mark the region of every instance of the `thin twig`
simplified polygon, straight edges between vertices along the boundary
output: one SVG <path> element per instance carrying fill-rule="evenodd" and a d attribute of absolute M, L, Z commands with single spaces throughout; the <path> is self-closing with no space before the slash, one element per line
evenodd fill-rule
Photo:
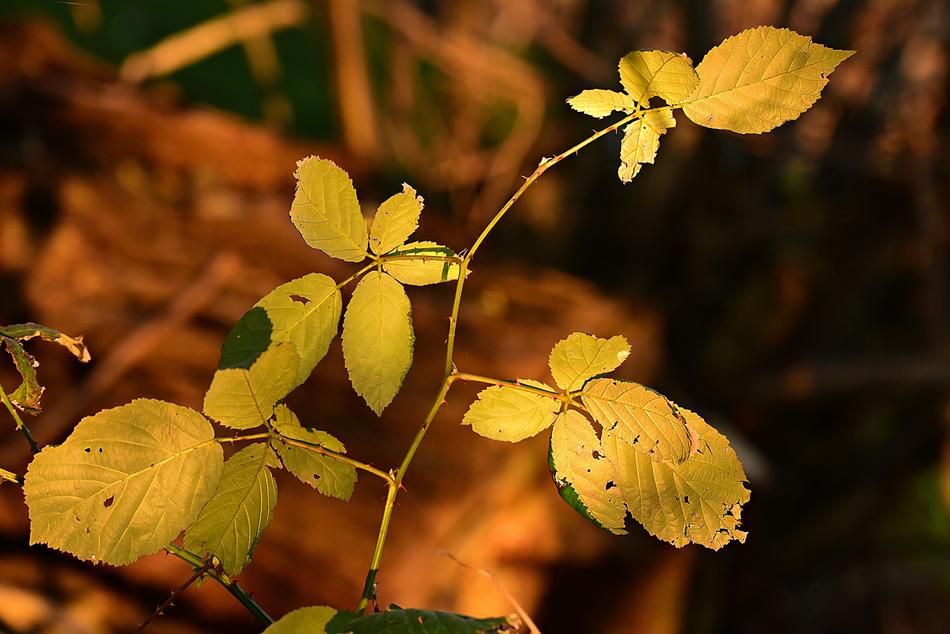
<path fill-rule="evenodd" d="M 164 610 L 173 605 L 176 598 L 183 594 L 187 589 L 207 572 L 212 566 L 211 562 L 207 561 L 204 565 L 197 569 L 192 576 L 187 579 L 184 583 L 170 593 L 169 597 L 161 604 L 156 609 L 139 627 L 137 631 L 142 632 L 146 629 L 149 624 L 159 616 L 163 614 Z"/>
<path fill-rule="evenodd" d="M 29 429 L 24 423 L 18 412 L 6 393 L 0 385 L 0 399 L 11 415 L 14 420 L 16 427 L 22 434 L 30 445 L 31 451 L 35 454 L 39 452 L 39 448 L 32 435 Z"/>

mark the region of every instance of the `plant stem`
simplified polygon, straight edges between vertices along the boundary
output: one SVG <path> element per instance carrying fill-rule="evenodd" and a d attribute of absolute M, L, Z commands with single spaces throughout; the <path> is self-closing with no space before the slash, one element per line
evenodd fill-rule
<path fill-rule="evenodd" d="M 572 147 L 550 159 L 543 159 L 534 171 L 500 209 L 477 237 L 461 262 L 450 315 L 443 377 L 437 393 L 427 414 L 409 447 L 399 467 L 394 474 L 395 487 L 391 485 L 386 499 L 375 548 L 357 610 L 361 612 L 375 597 L 375 581 L 387 535 L 397 492 L 424 437 L 441 407 L 452 384 L 457 379 L 491 382 L 496 380 L 456 372 L 454 361 L 455 342 L 462 295 L 469 265 L 475 254 L 491 232 L 528 188 L 549 169 L 603 136 L 638 118 L 642 118 L 648 110 L 639 110 L 598 131 Z M 538 393 L 549 395 L 543 390 L 537 389 Z M 509 383 L 497 382 L 504 385 L 514 385 Z M 518 385 L 523 388 L 530 387 Z"/>
<path fill-rule="evenodd" d="M 2 479 L 18 485 L 22 485 L 24 481 L 23 477 L 11 471 L 1 468 L 0 469 L 0 477 Z"/>
<path fill-rule="evenodd" d="M 23 434 L 30 446 L 31 450 L 34 454 L 40 451 L 28 427 L 24 424 L 15 407 L 10 400 L 7 394 L 0 385 L 0 400 L 9 411 L 15 422 L 17 429 Z"/>
<path fill-rule="evenodd" d="M 535 387 L 515 381 L 509 381 L 467 373 L 456 373 L 453 375 L 455 380 L 459 380 L 512 388 L 518 390 L 551 398 L 561 400 L 566 400 L 566 396 L 553 391 Z"/>
<path fill-rule="evenodd" d="M 224 587 L 231 594 L 258 620 L 266 625 L 273 623 L 274 619 L 269 616 L 260 605 L 256 603 L 250 595 L 239 586 L 237 582 L 224 573 L 212 568 L 206 570 L 206 574 Z M 197 570 L 206 566 L 206 561 L 195 554 L 173 544 L 165 546 L 166 551 L 189 563 Z"/>

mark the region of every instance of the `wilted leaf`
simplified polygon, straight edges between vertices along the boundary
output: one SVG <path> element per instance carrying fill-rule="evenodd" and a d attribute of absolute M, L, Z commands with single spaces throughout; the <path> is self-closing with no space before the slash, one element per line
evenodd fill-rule
<path fill-rule="evenodd" d="M 21 384 L 8 395 L 11 402 L 21 410 L 32 415 L 37 415 L 41 410 L 40 401 L 45 388 L 38 383 L 36 368 L 38 364 L 31 355 L 27 353 L 19 341 L 8 337 L 0 337 L 5 347 L 13 359 L 16 368 L 21 377 Z"/>
<path fill-rule="evenodd" d="M 272 438 L 271 444 L 278 453 L 284 466 L 299 479 L 325 495 L 347 500 L 351 497 L 357 478 L 357 471 L 353 466 L 320 454 L 316 451 L 288 444 L 279 438 Z M 342 442 L 326 432 L 302 427 L 296 415 L 285 405 L 281 404 L 275 408 L 276 419 L 274 425 L 275 429 L 280 436 L 319 445 L 337 453 L 345 453 L 345 448 Z"/>
<path fill-rule="evenodd" d="M 376 414 L 380 415 L 399 390 L 412 361 L 414 339 L 409 300 L 401 284 L 385 273 L 371 271 L 362 278 L 354 291 L 344 318 L 342 341 L 345 363 L 352 385 Z"/>
<path fill-rule="evenodd" d="M 298 183 L 290 214 L 292 221 L 308 245 L 336 258 L 351 262 L 359 262 L 365 258 L 368 239 L 366 223 L 361 211 L 353 184 L 346 172 L 331 161 L 312 156 L 299 161 L 295 173 Z"/>
<path fill-rule="evenodd" d="M 491 386 L 478 393 L 478 399 L 470 406 L 463 419 L 462 424 L 470 425 L 475 432 L 485 437 L 500 441 L 517 442 L 535 435 L 550 426 L 554 421 L 561 403 L 556 399 L 524 391 L 515 387 L 499 386 Z"/>
<path fill-rule="evenodd" d="M 245 429 L 260 426 L 272 416 L 275 404 L 296 387 L 297 372 L 300 361 L 295 349 L 290 343 L 271 345 L 248 369 L 239 367 L 217 370 L 205 396 L 203 408 L 205 414 L 226 426 L 236 429 Z"/>
<path fill-rule="evenodd" d="M 23 342 L 38 337 L 57 344 L 65 348 L 79 360 L 84 363 L 89 362 L 91 357 L 87 348 L 83 342 L 82 336 L 76 337 L 71 337 L 52 328 L 35 323 L 24 323 L 0 327 L 0 335 Z"/>
<path fill-rule="evenodd" d="M 122 565 L 160 550 L 193 522 L 216 489 L 222 474 L 223 456 L 210 423 L 198 413 L 187 408 L 155 400 L 139 399 L 120 407 L 99 412 L 82 420 L 62 445 L 45 447 L 32 461 L 25 478 L 24 491 L 31 522 L 30 544 L 44 543 L 82 559 Z"/>
<path fill-rule="evenodd" d="M 411 285 L 428 285 L 448 281 L 453 281 L 458 279 L 460 268 L 459 264 L 455 262 L 442 260 L 408 259 L 388 260 L 384 263 L 384 271 L 400 282 Z M 457 255 L 450 249 L 430 241 L 419 241 L 405 244 L 397 249 L 392 255 L 408 256 L 410 255 L 452 257 Z"/>
<path fill-rule="evenodd" d="M 662 395 L 639 384 L 605 379 L 594 379 L 586 385 L 582 394 L 583 403 L 594 418 L 604 429 L 644 454 L 648 459 L 678 462 L 685 460 L 690 451 L 690 438 L 684 418 L 674 404 Z"/>
<path fill-rule="evenodd" d="M 374 218 L 370 235 L 370 246 L 373 252 L 379 255 L 385 254 L 400 246 L 417 229 L 423 205 L 423 198 L 416 195 L 416 191 L 407 184 L 403 184 L 403 191 L 392 196 L 380 205 Z"/>
<path fill-rule="evenodd" d="M 583 92 L 568 99 L 567 103 L 575 110 L 596 118 L 601 118 L 610 114 L 615 111 L 631 112 L 637 106 L 629 95 L 611 90 L 595 89 L 581 91 Z"/>
<path fill-rule="evenodd" d="M 340 611 L 326 626 L 326 634 L 474 634 L 513 633 L 517 631 L 505 617 L 499 617 L 478 619 L 448 612 L 405 609 L 392 606 L 384 612 L 363 615 Z"/>
<path fill-rule="evenodd" d="M 664 108 L 646 112 L 642 118 L 637 119 L 625 127 L 620 152 L 621 165 L 618 169 L 618 176 L 623 183 L 630 182 L 639 172 L 643 164 L 653 163 L 659 147 L 659 137 L 670 128 L 675 126 L 675 120 L 670 110 Z"/>
<path fill-rule="evenodd" d="M 337 610 L 326 606 L 314 606 L 297 609 L 289 613 L 266 628 L 263 634 L 326 634 L 326 626 L 332 617 L 337 614 Z"/>
<path fill-rule="evenodd" d="M 629 356 L 630 347 L 625 338 L 621 336 L 615 336 L 609 339 L 598 338 L 588 334 L 576 332 L 556 344 L 549 357 L 549 364 L 554 380 L 560 388 L 569 391 L 579 390 L 586 381 L 596 376 L 613 371 Z"/>
<path fill-rule="evenodd" d="M 708 52 L 698 67 L 700 83 L 683 107 L 684 113 L 694 122 L 705 127 L 730 130 L 741 133 L 762 133 L 797 118 L 817 101 L 830 73 L 855 52 L 828 48 L 790 30 L 771 27 L 757 27 L 732 36 Z"/>
<path fill-rule="evenodd" d="M 685 54 L 654 50 L 632 52 L 622 58 L 619 63 L 619 71 L 622 85 L 631 98 L 642 105 L 652 97 L 659 97 L 669 104 L 676 104 L 686 99 L 697 86 L 699 79 L 690 59 Z"/>

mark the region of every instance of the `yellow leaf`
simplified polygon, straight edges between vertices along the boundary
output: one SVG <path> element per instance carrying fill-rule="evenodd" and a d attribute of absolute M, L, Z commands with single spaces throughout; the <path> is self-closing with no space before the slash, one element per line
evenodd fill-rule
<path fill-rule="evenodd" d="M 331 161 L 312 156 L 299 161 L 295 173 L 298 183 L 290 214 L 293 223 L 309 246 L 320 250 L 332 257 L 351 262 L 359 262 L 365 258 L 368 238 L 366 223 L 362 215 L 355 190 L 347 173 Z"/>
<path fill-rule="evenodd" d="M 400 258 L 387 260 L 384 264 L 384 271 L 388 273 L 401 283 L 412 285 L 427 285 L 457 280 L 459 275 L 460 266 L 456 261 L 425 259 L 429 257 L 451 257 L 456 255 L 451 249 L 430 241 L 421 241 L 404 244 L 397 249 L 391 254 Z M 419 255 L 420 259 L 412 258 Z"/>
<path fill-rule="evenodd" d="M 560 388 L 569 391 L 579 390 L 586 381 L 598 375 L 610 372 L 618 367 L 629 355 L 630 347 L 624 337 L 620 336 L 604 339 L 578 332 L 557 343 L 549 356 L 549 366 L 555 381 Z"/>
<path fill-rule="evenodd" d="M 493 386 L 480 391 L 478 398 L 470 407 L 463 418 L 462 424 L 470 425 L 475 432 L 490 439 L 511 442 L 517 442 L 535 435 L 548 427 L 554 422 L 560 403 L 557 399 L 547 397 L 506 386 Z"/>
<path fill-rule="evenodd" d="M 669 104 L 676 104 L 686 99 L 697 86 L 699 79 L 690 59 L 685 54 L 654 50 L 632 52 L 622 58 L 619 63 L 619 71 L 622 85 L 628 94 L 634 101 L 643 104 L 656 95 Z"/>
<path fill-rule="evenodd" d="M 567 103 L 575 110 L 596 118 L 601 118 L 610 114 L 615 111 L 631 112 L 636 105 L 629 95 L 611 90 L 595 89 L 586 90 L 568 99 Z"/>
<path fill-rule="evenodd" d="M 285 468 L 299 479 L 325 495 L 347 500 L 351 497 L 357 478 L 356 469 L 350 465 L 321 454 L 314 450 L 287 443 L 280 438 L 272 438 L 271 444 L 279 455 Z M 274 427 L 279 436 L 315 444 L 338 453 L 346 453 L 343 443 L 329 433 L 301 426 L 297 416 L 284 403 L 275 407 L 275 418 Z"/>
<path fill-rule="evenodd" d="M 272 416 L 275 404 L 297 386 L 296 377 L 300 359 L 291 343 L 280 343 L 267 348 L 248 368 L 237 367 L 217 370 L 204 399 L 203 410 L 206 415 L 226 426 L 236 429 L 246 429 L 261 426 Z"/>
<path fill-rule="evenodd" d="M 618 175 L 621 181 L 625 183 L 630 182 L 639 172 L 643 164 L 653 163 L 659 147 L 659 138 L 670 128 L 675 126 L 675 120 L 667 107 L 655 110 L 650 110 L 641 118 L 634 121 L 626 126 L 620 152 L 621 164 L 618 170 Z"/>
<path fill-rule="evenodd" d="M 771 27 L 759 27 L 736 34 L 708 52 L 697 68 L 700 78 L 698 87 L 683 106 L 684 113 L 694 122 L 705 127 L 729 130 L 740 133 L 762 133 L 797 118 L 817 101 L 830 73 L 855 52 L 828 48 L 790 30 Z"/>
<path fill-rule="evenodd" d="M 407 184 L 403 184 L 403 191 L 392 196 L 380 205 L 374 218 L 370 234 L 370 246 L 373 252 L 379 255 L 383 255 L 398 247 L 417 229 L 423 205 L 423 198 L 416 195 L 416 191 Z"/>

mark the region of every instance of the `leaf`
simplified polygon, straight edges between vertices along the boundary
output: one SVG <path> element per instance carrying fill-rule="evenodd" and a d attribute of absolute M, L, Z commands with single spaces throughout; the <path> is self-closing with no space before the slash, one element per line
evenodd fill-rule
<path fill-rule="evenodd" d="M 311 450 L 288 444 L 279 438 L 271 438 L 271 444 L 280 457 L 284 467 L 299 479 L 325 495 L 348 501 L 354 489 L 357 478 L 357 471 L 353 466 Z M 276 419 L 274 425 L 275 431 L 281 436 L 319 445 L 337 453 L 346 453 L 344 445 L 329 433 L 302 427 L 296 415 L 286 405 L 280 404 L 275 409 Z"/>
<path fill-rule="evenodd" d="M 384 255 L 403 244 L 408 237 L 417 229 L 421 212 L 423 207 L 423 200 L 412 187 L 404 183 L 403 191 L 392 196 L 380 205 L 374 218 L 370 236 L 370 246 L 373 252 L 378 255 Z"/>
<path fill-rule="evenodd" d="M 35 323 L 30 322 L 0 327 L 0 335 L 22 342 L 37 337 L 57 344 L 65 348 L 81 362 L 85 363 L 90 361 L 91 357 L 88 349 L 83 342 L 82 336 L 76 337 L 71 337 L 52 328 Z"/>
<path fill-rule="evenodd" d="M 550 426 L 554 421 L 560 406 L 560 400 L 524 391 L 515 387 L 499 386 L 492 386 L 481 391 L 476 401 L 470 406 L 463 419 L 462 424 L 471 426 L 476 433 L 493 440 L 516 442 L 535 435 Z"/>
<path fill-rule="evenodd" d="M 621 148 L 620 152 L 621 164 L 618 170 L 618 175 L 621 181 L 625 183 L 630 182 L 639 172 L 643 164 L 653 164 L 659 145 L 659 138 L 668 129 L 675 126 L 675 121 L 670 110 L 664 108 L 646 112 L 642 118 L 637 119 L 625 127 L 625 133 L 621 143 Z"/>
<path fill-rule="evenodd" d="M 326 633 L 331 634 L 474 634 L 513 633 L 517 631 L 505 617 L 499 617 L 478 619 L 448 612 L 413 609 L 402 609 L 391 605 L 385 612 L 373 613 L 364 615 L 347 612 L 339 612 L 326 626 Z"/>
<path fill-rule="evenodd" d="M 287 343 L 274 345 L 264 351 L 249 369 L 235 367 L 216 371 L 211 384 L 205 396 L 203 410 L 206 415 L 226 426 L 236 429 L 247 429 L 262 425 L 272 416 L 275 404 L 294 389 L 300 360 L 293 346 Z"/>
<path fill-rule="evenodd" d="M 610 460 L 605 457 L 600 441 L 588 420 L 576 410 L 569 410 L 560 414 L 554 424 L 550 445 L 552 472 L 559 489 L 568 484 L 576 493 L 586 512 L 581 514 L 587 516 L 598 525 L 617 535 L 626 534 L 624 530 L 626 511 L 621 491 L 616 485 L 619 478 L 616 469 Z"/>
<path fill-rule="evenodd" d="M 31 522 L 30 544 L 44 543 L 82 559 L 122 565 L 156 552 L 177 537 L 179 533 L 193 522 L 219 485 L 224 457 L 209 422 L 194 410 L 157 400 L 139 399 L 123 406 L 103 411 L 82 420 L 61 446 L 48 446 L 35 456 L 26 474 L 24 491 Z"/>
<path fill-rule="evenodd" d="M 184 534 L 184 547 L 194 553 L 215 555 L 228 575 L 238 575 L 250 561 L 254 550 L 264 531 L 271 521 L 277 498 L 276 482 L 268 467 L 275 466 L 275 458 L 269 446 L 264 443 L 255 443 L 246 447 L 225 461 L 221 480 L 212 498 L 203 508 L 196 522 Z"/>
<path fill-rule="evenodd" d="M 598 338 L 588 334 L 576 332 L 556 344 L 549 357 L 549 365 L 554 379 L 559 387 L 570 392 L 580 389 L 586 381 L 596 376 L 613 371 L 629 356 L 630 347 L 625 338 L 621 336 L 615 336 L 609 339 Z"/>
<path fill-rule="evenodd" d="M 386 273 L 371 271 L 362 278 L 354 291 L 344 318 L 342 342 L 345 363 L 352 385 L 376 414 L 380 415 L 399 390 L 412 362 L 414 338 L 409 300 L 402 286 Z"/>
<path fill-rule="evenodd" d="M 766 132 L 788 121 L 796 119 L 816 102 L 832 71 L 855 52 L 828 48 L 790 30 L 771 27 L 757 27 L 732 36 L 708 52 L 697 68 L 701 82 L 683 106 L 684 113 L 694 122 L 705 127 L 729 130 L 740 133 L 759 133 Z"/>
<path fill-rule="evenodd" d="M 457 280 L 460 272 L 460 265 L 455 262 L 441 260 L 407 259 L 394 260 L 389 259 L 384 262 L 384 271 L 402 283 L 412 285 L 427 285 Z M 410 255 L 452 257 L 457 255 L 450 249 L 430 241 L 419 241 L 405 244 L 394 251 L 391 255 L 404 256 Z"/>
<path fill-rule="evenodd" d="M 542 382 L 530 379 L 517 379 L 517 383 L 527 386 L 532 387 L 543 390 L 549 392 L 553 394 L 557 394 L 557 390 L 554 388 Z"/>
<path fill-rule="evenodd" d="M 746 478 L 740 462 L 725 437 L 692 412 L 680 408 L 690 427 L 698 436 L 697 451 L 682 463 L 657 462 L 613 431 L 604 430 L 602 440 L 605 454 L 614 464 L 620 476 L 618 483 L 631 515 L 641 523 L 649 533 L 678 547 L 691 542 L 717 550 L 734 539 L 744 543 L 746 533 L 739 529 L 742 505 L 749 500 L 749 492 L 744 485 Z"/>
<path fill-rule="evenodd" d="M 585 90 L 568 99 L 567 103 L 575 110 L 596 118 L 601 118 L 610 114 L 615 111 L 631 112 L 636 106 L 633 99 L 626 94 L 610 90 L 596 89 Z"/>
<path fill-rule="evenodd" d="M 219 368 L 250 368 L 254 361 L 273 344 L 290 343 L 300 358 L 294 387 L 303 383 L 316 365 L 326 354 L 332 340 L 336 335 L 342 310 L 342 300 L 336 281 L 325 275 L 312 273 L 276 287 L 264 297 L 238 321 L 227 337 L 223 346 Z"/>
<path fill-rule="evenodd" d="M 674 462 L 683 462 L 690 452 L 690 436 L 684 419 L 675 405 L 664 396 L 639 384 L 607 379 L 593 379 L 586 385 L 582 394 L 583 403 L 596 421 L 602 425 L 605 433 L 609 431 L 624 442 L 628 443 L 650 459 Z"/>
<path fill-rule="evenodd" d="M 673 105 L 683 101 L 692 93 L 700 80 L 689 58 L 684 54 L 665 51 L 650 50 L 652 51 L 634 51 L 620 59 L 619 68 L 621 83 L 629 96 L 635 101 L 644 105 L 651 97 L 659 97 L 669 104 Z"/>
<path fill-rule="evenodd" d="M 326 634 L 326 625 L 337 613 L 336 609 L 324 606 L 314 606 L 296 609 L 266 628 L 263 634 Z"/>
<path fill-rule="evenodd" d="M 352 182 L 346 172 L 331 161 L 312 156 L 299 161 L 294 175 L 298 182 L 290 214 L 292 221 L 308 245 L 336 258 L 350 262 L 359 262 L 367 256 L 367 229 Z"/>
<path fill-rule="evenodd" d="M 21 384 L 9 394 L 9 400 L 17 407 L 28 414 L 35 415 L 41 411 L 40 401 L 45 388 L 39 384 L 36 372 L 37 362 L 23 347 L 19 341 L 8 337 L 0 337 L 2 342 L 13 359 L 16 368 L 22 379 Z"/>

